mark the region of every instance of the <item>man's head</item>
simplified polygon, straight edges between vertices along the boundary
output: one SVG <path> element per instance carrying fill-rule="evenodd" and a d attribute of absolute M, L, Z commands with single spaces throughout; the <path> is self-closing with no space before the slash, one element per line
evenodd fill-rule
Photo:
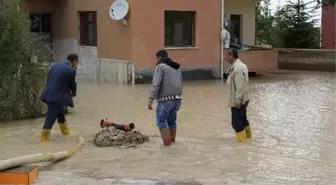
<path fill-rule="evenodd" d="M 167 58 L 168 56 L 168 54 L 166 50 L 160 50 L 156 53 L 157 61 L 157 62 L 161 61 L 162 58 Z"/>
<path fill-rule="evenodd" d="M 229 63 L 232 64 L 238 57 L 238 53 L 236 49 L 234 48 L 230 48 L 226 50 L 224 55 L 224 59 Z"/>
<path fill-rule="evenodd" d="M 67 58 L 67 59 L 70 63 L 72 68 L 77 68 L 78 62 L 78 55 L 74 53 L 72 53 L 68 55 Z"/>

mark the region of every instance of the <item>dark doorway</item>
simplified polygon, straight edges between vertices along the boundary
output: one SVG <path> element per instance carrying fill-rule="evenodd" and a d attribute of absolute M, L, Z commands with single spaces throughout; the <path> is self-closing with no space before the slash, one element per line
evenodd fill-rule
<path fill-rule="evenodd" d="M 232 14 L 231 16 L 230 14 L 231 29 L 233 34 L 231 34 L 231 38 L 232 40 L 231 42 L 239 44 L 243 43 L 242 42 L 242 15 L 238 15 Z"/>

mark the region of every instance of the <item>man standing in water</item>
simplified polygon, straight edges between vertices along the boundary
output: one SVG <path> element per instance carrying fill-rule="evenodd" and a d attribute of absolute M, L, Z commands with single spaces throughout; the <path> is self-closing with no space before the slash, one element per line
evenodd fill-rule
<path fill-rule="evenodd" d="M 182 93 L 183 86 L 182 85 L 182 73 L 179 64 L 173 61 L 168 57 L 168 53 L 164 50 L 161 50 L 156 53 L 157 62 L 153 77 L 152 86 L 150 92 L 148 107 L 149 110 L 152 110 L 152 104 L 155 99 L 157 100 L 158 104 L 156 108 L 156 124 L 160 131 L 161 137 L 165 146 L 171 146 L 173 142 L 175 142 L 177 127 L 176 121 L 177 119 L 177 113 L 181 107 Z"/>
<path fill-rule="evenodd" d="M 249 101 L 249 97 L 248 82 L 249 82 L 247 66 L 238 59 L 238 53 L 236 49 L 231 48 L 225 51 L 225 59 L 230 65 L 228 69 L 228 77 L 227 82 L 229 89 L 229 106 L 231 107 L 232 117 L 232 126 L 236 133 L 237 142 L 242 143 L 247 141 L 247 139 L 252 139 L 251 130 L 247 116 L 247 108 Z"/>
<path fill-rule="evenodd" d="M 62 135 L 69 135 L 70 131 L 66 122 L 65 116 L 65 112 L 64 107 L 69 106 L 74 107 L 73 99 L 72 97 L 76 95 L 76 84 L 75 80 L 76 72 L 74 68 L 76 68 L 78 63 L 78 58 L 77 54 L 69 54 L 66 61 L 57 63 L 51 66 L 51 68 L 49 71 L 46 87 L 44 91 L 41 96 L 41 100 L 46 103 L 48 108 L 44 125 L 41 134 L 41 141 L 45 142 L 50 141 L 51 130 L 57 118 Z"/>

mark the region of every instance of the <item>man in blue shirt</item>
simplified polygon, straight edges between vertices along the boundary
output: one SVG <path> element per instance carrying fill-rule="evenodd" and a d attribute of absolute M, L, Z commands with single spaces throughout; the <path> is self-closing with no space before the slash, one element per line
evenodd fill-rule
<path fill-rule="evenodd" d="M 70 131 L 66 122 L 65 115 L 64 107 L 67 106 L 74 107 L 73 98 L 76 94 L 76 83 L 75 79 L 76 73 L 75 69 L 78 64 L 78 54 L 69 54 L 66 61 L 57 63 L 51 66 L 51 68 L 49 71 L 46 87 L 41 96 L 41 100 L 46 103 L 48 108 L 46 118 L 41 134 L 41 141 L 45 142 L 50 141 L 51 130 L 57 118 L 62 135 L 69 135 Z"/>

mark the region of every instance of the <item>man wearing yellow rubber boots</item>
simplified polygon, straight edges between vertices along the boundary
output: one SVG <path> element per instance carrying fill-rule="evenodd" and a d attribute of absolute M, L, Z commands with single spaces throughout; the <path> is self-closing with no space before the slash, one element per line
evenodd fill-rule
<path fill-rule="evenodd" d="M 76 82 L 75 80 L 76 72 L 74 68 L 76 68 L 78 63 L 78 58 L 77 54 L 69 54 L 66 61 L 57 63 L 52 65 L 49 71 L 46 87 L 41 96 L 41 100 L 46 103 L 48 108 L 44 125 L 41 134 L 41 141 L 50 141 L 51 130 L 57 118 L 62 135 L 69 135 L 70 131 L 66 122 L 65 115 L 64 107 L 67 106 L 74 107 L 73 98 L 72 98 L 76 93 Z"/>
<path fill-rule="evenodd" d="M 247 116 L 246 111 L 249 101 L 249 95 L 248 84 L 249 80 L 248 75 L 248 70 L 245 64 L 241 62 L 238 57 L 238 53 L 236 49 L 231 48 L 225 51 L 225 59 L 229 64 L 227 72 L 228 77 L 227 82 L 229 89 L 229 106 L 231 107 L 232 119 L 232 126 L 236 133 L 236 138 L 239 143 L 243 143 L 247 141 L 247 139 L 252 139 L 251 130 Z"/>

